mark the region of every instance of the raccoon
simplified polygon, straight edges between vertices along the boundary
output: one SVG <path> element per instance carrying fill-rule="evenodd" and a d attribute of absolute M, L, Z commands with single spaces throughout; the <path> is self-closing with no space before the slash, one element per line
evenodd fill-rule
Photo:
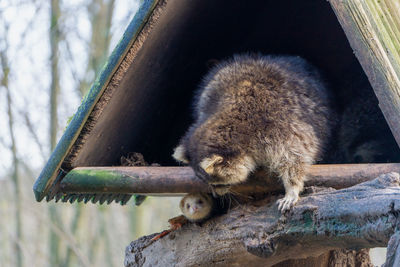
<path fill-rule="evenodd" d="M 349 85 L 346 85 L 347 91 L 351 92 L 350 97 L 347 97 L 352 100 L 344 106 L 344 110 L 341 116 L 340 126 L 338 132 L 338 143 L 336 162 L 341 163 L 375 163 L 400 162 L 400 150 L 379 107 L 377 99 L 367 79 L 364 75 L 359 74 L 354 76 Z"/>
<path fill-rule="evenodd" d="M 328 90 L 322 81 L 317 70 L 303 59 L 295 56 L 271 56 L 259 55 L 238 55 L 215 66 L 204 79 L 200 86 L 195 102 L 195 121 L 182 138 L 174 151 L 173 156 L 176 160 L 190 165 L 198 177 L 211 185 L 219 195 L 229 192 L 229 186 L 244 182 L 255 169 L 262 168 L 271 174 L 277 175 L 283 183 L 285 190 L 285 195 L 283 199 L 278 200 L 278 208 L 283 212 L 289 209 L 297 202 L 304 183 L 306 169 L 320 158 L 329 138 L 333 122 Z"/>

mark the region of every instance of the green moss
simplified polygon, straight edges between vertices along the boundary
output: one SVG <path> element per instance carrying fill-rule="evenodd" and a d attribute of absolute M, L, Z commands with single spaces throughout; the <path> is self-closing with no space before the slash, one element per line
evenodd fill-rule
<path fill-rule="evenodd" d="M 74 169 L 66 175 L 61 183 L 68 191 L 73 192 L 94 192 L 113 193 L 117 193 L 130 194 L 129 189 L 136 181 L 140 177 L 135 177 L 130 175 L 128 176 L 118 171 L 106 170 L 80 169 Z"/>

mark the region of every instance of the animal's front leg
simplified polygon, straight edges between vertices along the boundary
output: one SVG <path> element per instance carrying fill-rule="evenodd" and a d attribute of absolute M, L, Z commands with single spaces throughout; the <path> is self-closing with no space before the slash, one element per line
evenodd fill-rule
<path fill-rule="evenodd" d="M 279 174 L 282 180 L 285 190 L 285 194 L 284 198 L 277 200 L 278 208 L 282 213 L 288 210 L 296 204 L 299 199 L 299 194 L 303 189 L 305 174 L 304 169 L 304 164 L 297 164 L 293 166 L 284 166 L 279 170 Z"/>

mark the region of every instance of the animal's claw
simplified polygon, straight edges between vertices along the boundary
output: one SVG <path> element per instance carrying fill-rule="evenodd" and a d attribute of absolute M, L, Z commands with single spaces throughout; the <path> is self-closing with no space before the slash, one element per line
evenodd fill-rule
<path fill-rule="evenodd" d="M 285 195 L 285 197 L 281 199 L 277 200 L 278 208 L 282 213 L 283 213 L 288 210 L 296 204 L 299 198 L 297 195 L 292 194 L 290 195 Z"/>

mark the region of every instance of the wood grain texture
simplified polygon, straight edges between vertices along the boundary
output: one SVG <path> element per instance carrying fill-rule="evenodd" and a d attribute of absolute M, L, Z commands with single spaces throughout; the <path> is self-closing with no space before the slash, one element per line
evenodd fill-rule
<path fill-rule="evenodd" d="M 392 236 L 389 241 L 388 246 L 387 254 L 385 263 L 382 267 L 400 266 L 400 232 L 397 230 Z"/>
<path fill-rule="evenodd" d="M 133 194 L 162 195 L 183 195 L 187 193 L 206 192 L 210 192 L 210 187 L 196 177 L 193 171 L 190 167 L 82 167 L 74 169 L 68 173 L 61 183 L 61 191 L 65 193 L 94 193 L 99 192 Z M 359 183 L 371 180 L 383 173 L 394 172 L 400 172 L 400 163 L 392 163 L 388 164 L 348 164 L 314 165 L 309 168 L 307 177 L 306 186 L 319 186 L 330 187 L 338 189 L 352 186 Z M 266 193 L 279 191 L 283 191 L 283 187 L 278 179 L 270 176 L 263 171 L 257 171 L 247 182 L 239 185 L 232 186 L 232 191 L 243 194 Z"/>
<path fill-rule="evenodd" d="M 400 10 L 400 3 L 396 0 L 384 0 L 380 1 L 372 0 L 329 0 L 330 3 L 353 49 L 355 54 L 367 75 L 372 86 L 379 101 L 379 105 L 399 146 L 400 144 L 400 122 L 399 118 L 400 110 Z"/>
<path fill-rule="evenodd" d="M 289 213 L 281 215 L 275 204 L 276 198 L 271 197 L 261 201 L 238 206 L 232 209 L 228 214 L 210 219 L 201 225 L 195 224 L 189 224 L 159 240 L 153 242 L 149 241 L 153 235 L 140 238 L 129 245 L 126 250 L 125 266 L 271 266 L 279 262 L 289 259 L 316 257 L 330 250 L 339 248 L 348 249 L 356 249 L 386 246 L 390 238 L 399 225 L 400 199 L 400 175 L 396 173 L 389 173 L 372 180 L 341 190 L 329 189 L 313 193 L 303 197 Z"/>

